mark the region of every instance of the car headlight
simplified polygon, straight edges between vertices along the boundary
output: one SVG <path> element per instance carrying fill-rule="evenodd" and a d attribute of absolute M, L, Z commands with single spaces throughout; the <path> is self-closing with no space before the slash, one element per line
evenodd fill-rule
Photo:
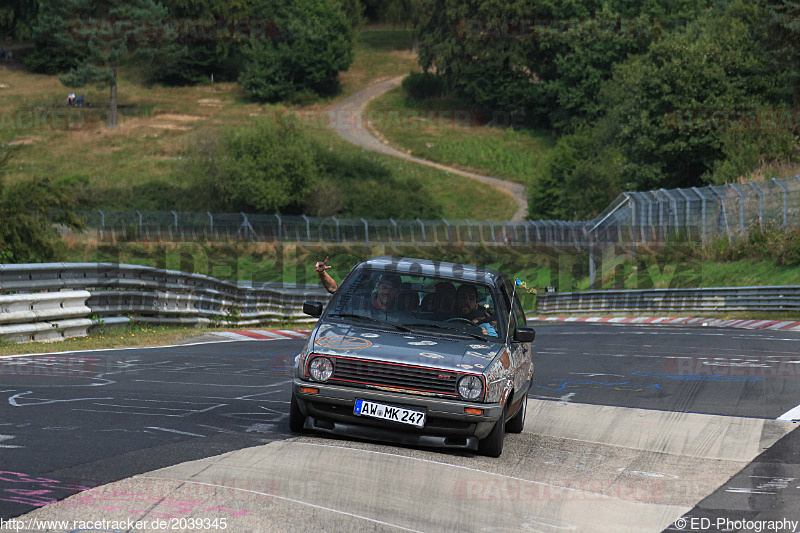
<path fill-rule="evenodd" d="M 312 379 L 322 382 L 326 381 L 333 375 L 333 364 L 331 360 L 325 357 L 316 357 L 310 361 L 309 370 Z"/>
<path fill-rule="evenodd" d="M 462 398 L 469 400 L 475 400 L 481 397 L 483 393 L 483 382 L 481 378 L 475 375 L 466 375 L 458 381 L 458 391 Z"/>

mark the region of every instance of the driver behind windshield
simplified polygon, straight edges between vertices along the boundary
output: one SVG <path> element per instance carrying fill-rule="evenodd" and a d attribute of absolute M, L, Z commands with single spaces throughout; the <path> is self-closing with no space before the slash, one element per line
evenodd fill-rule
<path fill-rule="evenodd" d="M 371 310 L 374 316 L 376 311 L 385 313 L 393 309 L 395 301 L 399 292 L 401 284 L 401 280 L 399 276 L 388 274 L 384 274 L 380 279 L 376 285 L 375 296 L 372 302 Z"/>
<path fill-rule="evenodd" d="M 496 330 L 489 321 L 490 315 L 485 308 L 478 306 L 478 294 L 477 287 L 473 285 L 464 284 L 457 289 L 456 294 L 455 310 L 458 317 L 466 319 L 480 327 L 484 334 L 496 337 L 498 337 Z"/>

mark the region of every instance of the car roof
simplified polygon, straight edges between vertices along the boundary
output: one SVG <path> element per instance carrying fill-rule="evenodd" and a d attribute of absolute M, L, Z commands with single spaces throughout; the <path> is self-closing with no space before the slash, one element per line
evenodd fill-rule
<path fill-rule="evenodd" d="M 472 265 L 413 258 L 400 258 L 384 256 L 368 259 L 358 264 L 355 268 L 371 269 L 399 273 L 408 273 L 417 275 L 438 276 L 460 280 L 471 281 L 493 285 L 497 285 L 500 279 L 507 277 L 501 272 L 493 269 L 481 268 Z"/>

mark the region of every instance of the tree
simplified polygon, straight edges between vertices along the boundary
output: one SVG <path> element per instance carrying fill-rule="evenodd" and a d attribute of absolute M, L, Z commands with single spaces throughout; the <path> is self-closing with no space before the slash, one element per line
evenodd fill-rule
<path fill-rule="evenodd" d="M 0 8 L 0 37 L 4 34 L 9 35 L 12 39 L 20 41 L 30 39 L 32 35 L 32 29 L 37 17 L 38 11 L 38 1 L 34 0 L 6 0 L 6 5 Z"/>
<path fill-rule="evenodd" d="M 276 125 L 277 120 L 273 118 L 254 121 L 247 126 L 226 131 L 222 138 L 198 145 L 191 155 L 188 172 L 201 177 L 202 187 L 208 190 L 219 206 L 223 209 L 271 214 L 285 210 L 299 209 L 308 194 L 316 182 L 319 171 L 313 145 L 303 131 L 279 129 Z"/>
<path fill-rule="evenodd" d="M 151 81 L 173 85 L 182 85 L 198 83 L 213 76 L 215 80 L 235 81 L 241 67 L 241 57 L 244 44 L 252 35 L 236 38 L 231 35 L 223 35 L 223 39 L 201 35 L 185 35 L 178 40 L 183 44 L 169 54 L 163 54 L 159 61 L 153 63 L 153 67 L 149 75 Z M 234 2 L 227 0 L 161 0 L 162 4 L 166 7 L 172 20 L 201 21 L 213 20 L 223 26 L 229 22 L 236 21 L 253 22 L 253 0 L 238 0 Z"/>
<path fill-rule="evenodd" d="M 777 69 L 787 74 L 787 92 L 794 110 L 800 105 L 800 4 L 792 0 L 777 0 L 773 1 L 761 0 L 766 3 L 766 16 L 759 35 L 769 51 L 771 60 Z"/>
<path fill-rule="evenodd" d="M 272 39 L 251 41 L 245 49 L 245 64 L 239 78 L 240 85 L 256 100 L 275 102 L 308 92 L 324 95 L 334 94 L 339 88 L 338 73 L 349 68 L 353 60 L 353 31 L 340 7 L 329 0 L 263 0 L 255 7 L 254 16 L 276 21 L 280 33 Z"/>
<path fill-rule="evenodd" d="M 737 124 L 739 110 L 755 110 L 773 107 L 780 101 L 783 73 L 772 69 L 754 34 L 754 30 L 762 19 L 763 9 L 743 0 L 737 0 L 723 8 L 707 13 L 684 29 L 671 33 L 652 45 L 646 54 L 633 58 L 616 69 L 612 80 L 604 87 L 602 98 L 607 111 L 608 138 L 612 138 L 631 164 L 622 181 L 626 188 L 636 190 L 702 185 L 717 162 L 725 158 L 722 133 L 729 128 L 742 128 L 755 134 L 764 129 L 757 124 Z"/>
<path fill-rule="evenodd" d="M 431 17 L 422 34 L 420 42 L 420 63 L 423 68 L 444 77 L 450 90 L 472 102 L 483 111 L 502 111 L 526 118 L 526 122 L 569 132 L 595 120 L 603 113 L 598 97 L 602 83 L 611 76 L 613 65 L 626 60 L 629 55 L 644 52 L 650 43 L 666 31 L 696 17 L 709 1 L 662 0 L 640 3 L 617 0 L 601 3 L 592 0 L 527 2 L 523 0 L 435 0 Z"/>
<path fill-rule="evenodd" d="M 333 0 L 338 5 L 350 24 L 351 28 L 356 31 L 362 28 L 365 22 L 364 14 L 365 12 L 365 7 L 361 0 Z"/>
<path fill-rule="evenodd" d="M 142 60 L 149 63 L 160 54 L 167 54 L 177 46 L 175 29 L 163 22 L 167 17 L 167 9 L 151 0 L 64 0 L 59 2 L 45 2 L 41 4 L 41 21 L 36 30 L 38 36 L 46 33 L 53 48 L 70 50 L 70 59 L 75 65 L 59 80 L 65 85 L 71 87 L 81 87 L 89 83 L 98 83 L 101 88 L 110 88 L 109 115 L 109 129 L 115 129 L 117 124 L 117 87 L 118 69 L 124 60 Z"/>
<path fill-rule="evenodd" d="M 420 31 L 430 18 L 432 13 L 433 4 L 433 0 L 390 0 L 384 4 L 384 15 L 387 21 L 406 25 L 410 27 L 412 32 L 412 36 L 411 53 L 417 53 L 419 49 L 419 41 Z"/>
<path fill-rule="evenodd" d="M 67 191 L 45 178 L 34 178 L 30 181 L 7 184 L 4 176 L 10 161 L 16 150 L 3 145 L 0 149 L 0 218 L 3 222 L 0 226 L 0 263 L 24 263 L 56 260 L 60 238 L 56 226 L 60 224 L 75 229 L 82 229 L 82 223 L 73 212 L 74 203 L 71 196 Z"/>

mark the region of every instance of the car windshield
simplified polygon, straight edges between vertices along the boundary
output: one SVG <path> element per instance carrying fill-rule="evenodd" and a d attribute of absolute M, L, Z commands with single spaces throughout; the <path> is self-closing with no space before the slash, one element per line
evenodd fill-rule
<path fill-rule="evenodd" d="M 488 285 L 433 276 L 426 276 L 364 269 L 357 272 L 342 284 L 328 309 L 328 317 L 348 320 L 353 319 L 366 323 L 400 326 L 409 330 L 425 330 L 445 334 L 454 334 L 498 340 L 503 326 L 498 319 L 498 313 L 492 293 Z"/>

